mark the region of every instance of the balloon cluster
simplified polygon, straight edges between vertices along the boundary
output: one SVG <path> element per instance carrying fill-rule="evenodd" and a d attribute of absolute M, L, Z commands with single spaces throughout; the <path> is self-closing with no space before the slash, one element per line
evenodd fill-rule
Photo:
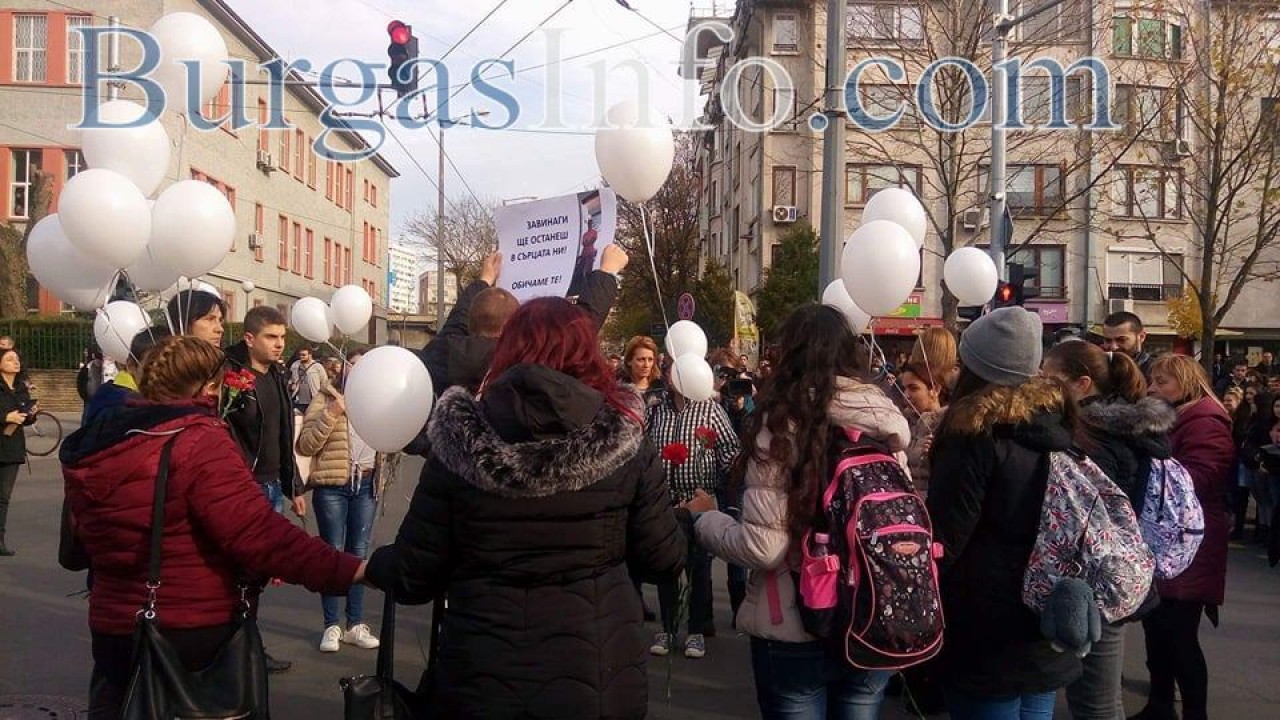
<path fill-rule="evenodd" d="M 170 170 L 172 141 L 155 113 L 140 104 L 125 100 L 110 100 L 98 108 L 101 125 L 114 126 L 81 130 L 81 147 L 89 169 L 79 172 L 64 185 L 58 200 L 58 212 L 45 217 L 33 227 L 26 250 L 30 270 L 37 280 L 60 300 L 82 311 L 96 311 L 95 336 L 103 351 L 119 362 L 125 362 L 133 335 L 147 325 L 138 323 L 147 314 L 134 303 L 119 301 L 104 306 L 121 274 L 139 291 L 157 292 L 172 288 L 182 277 L 196 278 L 216 268 L 231 249 L 236 226 L 235 212 L 225 196 L 211 185 L 193 180 L 177 181 L 155 196 Z M 171 106 L 186 105 L 187 75 L 183 60 L 200 61 L 200 86 L 196 93 L 202 105 L 214 98 L 227 80 L 227 47 L 218 29 L 194 13 L 172 13 L 161 18 L 149 30 L 161 48 L 161 62 L 152 76 L 163 88 Z"/>
<path fill-rule="evenodd" d="M 307 340 L 317 343 L 328 343 L 335 328 L 342 334 L 349 337 L 366 328 L 373 314 L 373 301 L 365 289 L 355 285 L 347 285 L 335 291 L 329 303 L 315 297 L 304 297 L 295 302 L 290 317 L 294 329 Z"/>

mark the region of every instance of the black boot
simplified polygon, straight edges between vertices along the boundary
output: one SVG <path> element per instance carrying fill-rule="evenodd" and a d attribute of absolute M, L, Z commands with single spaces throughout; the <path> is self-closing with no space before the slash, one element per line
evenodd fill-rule
<path fill-rule="evenodd" d="M 15 551 L 7 547 L 5 543 L 5 536 L 3 532 L 0 532 L 0 557 L 10 557 L 16 555 Z"/>
<path fill-rule="evenodd" d="M 276 674 L 288 671 L 293 666 L 290 661 L 279 660 L 273 657 L 264 651 L 267 672 L 270 674 Z"/>
<path fill-rule="evenodd" d="M 1157 704 L 1149 701 L 1146 707 L 1136 715 L 1127 717 L 1127 720 L 1178 720 L 1178 716 L 1176 711 L 1172 705 Z"/>

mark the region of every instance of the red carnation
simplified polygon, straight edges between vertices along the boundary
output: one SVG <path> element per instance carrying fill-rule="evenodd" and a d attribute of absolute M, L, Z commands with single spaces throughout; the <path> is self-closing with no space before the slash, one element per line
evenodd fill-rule
<path fill-rule="evenodd" d="M 718 441 L 718 432 L 712 428 L 701 426 L 696 429 L 694 434 L 697 441 L 706 449 L 713 449 L 716 445 Z"/>
<path fill-rule="evenodd" d="M 688 461 L 690 454 L 689 448 L 683 443 L 676 442 L 669 444 L 663 448 L 661 455 L 662 459 L 674 465 L 679 466 L 684 464 Z"/>

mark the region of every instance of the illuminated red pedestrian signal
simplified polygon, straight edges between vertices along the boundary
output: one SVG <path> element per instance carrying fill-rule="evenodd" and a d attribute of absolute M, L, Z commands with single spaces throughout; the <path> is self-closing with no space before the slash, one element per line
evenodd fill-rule
<path fill-rule="evenodd" d="M 408 26 L 399 21 L 394 21 L 389 24 L 388 29 L 392 43 L 398 45 L 406 45 L 409 41 L 411 37 L 411 32 Z"/>
<path fill-rule="evenodd" d="M 388 72 L 392 84 L 400 98 L 416 90 L 419 82 L 418 68 L 413 64 L 419 57 L 418 39 L 413 36 L 411 27 L 399 21 L 394 21 L 389 24 L 387 29 L 391 42 L 387 50 L 390 61 Z"/>

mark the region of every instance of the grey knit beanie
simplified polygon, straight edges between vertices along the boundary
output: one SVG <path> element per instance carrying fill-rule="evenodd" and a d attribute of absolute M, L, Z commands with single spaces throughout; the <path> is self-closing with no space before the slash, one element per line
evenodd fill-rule
<path fill-rule="evenodd" d="M 978 319 L 963 332 L 958 351 L 964 366 L 988 382 L 997 385 L 1018 385 L 1036 376 L 1040 370 L 1042 355 L 1042 340 L 1043 326 L 1039 316 L 1020 307 L 999 308 Z"/>

